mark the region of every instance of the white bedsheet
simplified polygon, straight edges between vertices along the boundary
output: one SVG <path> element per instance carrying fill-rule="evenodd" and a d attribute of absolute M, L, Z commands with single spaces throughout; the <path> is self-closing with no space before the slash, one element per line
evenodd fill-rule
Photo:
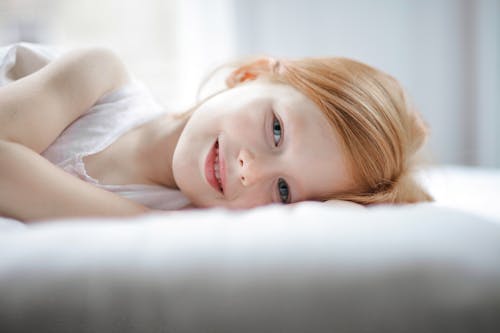
<path fill-rule="evenodd" d="M 42 222 L 26 226 L 15 221 L 4 219 L 0 240 L 0 332 L 27 332 L 40 331 L 63 332 L 298 332 L 500 332 L 500 216 L 494 203 L 498 195 L 499 172 L 447 166 L 424 176 L 437 202 L 403 206 L 382 205 L 364 209 L 333 207 L 314 202 L 305 202 L 292 207 L 270 206 L 239 212 L 216 209 L 171 212 L 126 219 L 78 219 Z"/>

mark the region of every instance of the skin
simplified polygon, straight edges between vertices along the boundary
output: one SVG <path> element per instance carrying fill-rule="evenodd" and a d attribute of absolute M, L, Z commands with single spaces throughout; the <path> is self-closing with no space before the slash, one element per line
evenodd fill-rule
<path fill-rule="evenodd" d="M 320 198 L 329 193 L 343 191 L 354 187 L 351 174 L 340 148 L 338 137 L 320 110 L 311 100 L 291 86 L 259 80 L 254 80 L 228 90 L 210 99 L 200 106 L 186 123 L 170 124 L 163 136 L 160 132 L 161 122 L 150 125 L 158 133 L 156 144 L 149 140 L 149 154 L 146 148 L 141 155 L 142 161 L 149 161 L 144 166 L 152 175 L 156 169 L 156 182 L 169 187 L 178 188 L 189 198 L 195 207 L 208 207 L 219 206 L 238 209 L 283 202 L 278 190 L 278 178 L 284 179 L 288 185 L 289 203 Z M 218 136 L 220 156 L 224 156 L 226 167 L 226 185 L 223 195 L 210 186 L 205 177 L 205 158 Z M 273 111 L 280 123 L 277 131 Z M 158 155 L 160 148 L 163 147 L 163 154 Z"/>

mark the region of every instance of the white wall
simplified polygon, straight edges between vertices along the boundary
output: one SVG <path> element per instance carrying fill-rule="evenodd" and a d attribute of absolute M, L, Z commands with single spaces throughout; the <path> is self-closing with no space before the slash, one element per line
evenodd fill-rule
<path fill-rule="evenodd" d="M 477 69 L 476 75 L 477 89 L 476 102 L 475 106 L 478 112 L 477 142 L 478 152 L 478 163 L 483 165 L 500 167 L 500 1 L 496 0 L 483 0 L 479 2 L 476 13 L 477 31 L 477 37 L 474 49 L 476 57 Z"/>

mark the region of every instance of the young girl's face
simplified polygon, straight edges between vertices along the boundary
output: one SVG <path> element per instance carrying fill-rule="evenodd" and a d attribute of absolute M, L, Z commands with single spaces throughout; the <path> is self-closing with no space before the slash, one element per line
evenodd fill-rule
<path fill-rule="evenodd" d="M 208 100 L 197 109 L 187 123 L 178 141 L 173 158 L 173 173 L 177 185 L 196 207 L 224 206 L 230 208 L 248 208 L 271 203 L 289 203 L 320 198 L 327 194 L 350 189 L 354 185 L 345 157 L 341 152 L 338 137 L 318 107 L 307 97 L 289 85 L 256 80 L 228 90 Z"/>

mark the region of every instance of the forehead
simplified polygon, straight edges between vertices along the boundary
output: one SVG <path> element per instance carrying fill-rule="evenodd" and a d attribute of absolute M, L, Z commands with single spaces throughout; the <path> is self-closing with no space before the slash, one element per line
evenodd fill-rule
<path fill-rule="evenodd" d="M 290 86 L 288 89 L 283 89 L 281 94 L 275 99 L 274 106 L 277 113 L 282 119 L 284 128 L 285 146 L 283 147 L 285 152 L 283 158 L 286 164 L 286 171 L 290 180 L 290 187 L 295 186 L 292 192 L 295 196 L 293 201 L 317 199 L 332 193 L 344 191 L 352 188 L 354 184 L 349 166 L 347 157 L 343 151 L 339 135 L 316 104 L 306 96 Z"/>

